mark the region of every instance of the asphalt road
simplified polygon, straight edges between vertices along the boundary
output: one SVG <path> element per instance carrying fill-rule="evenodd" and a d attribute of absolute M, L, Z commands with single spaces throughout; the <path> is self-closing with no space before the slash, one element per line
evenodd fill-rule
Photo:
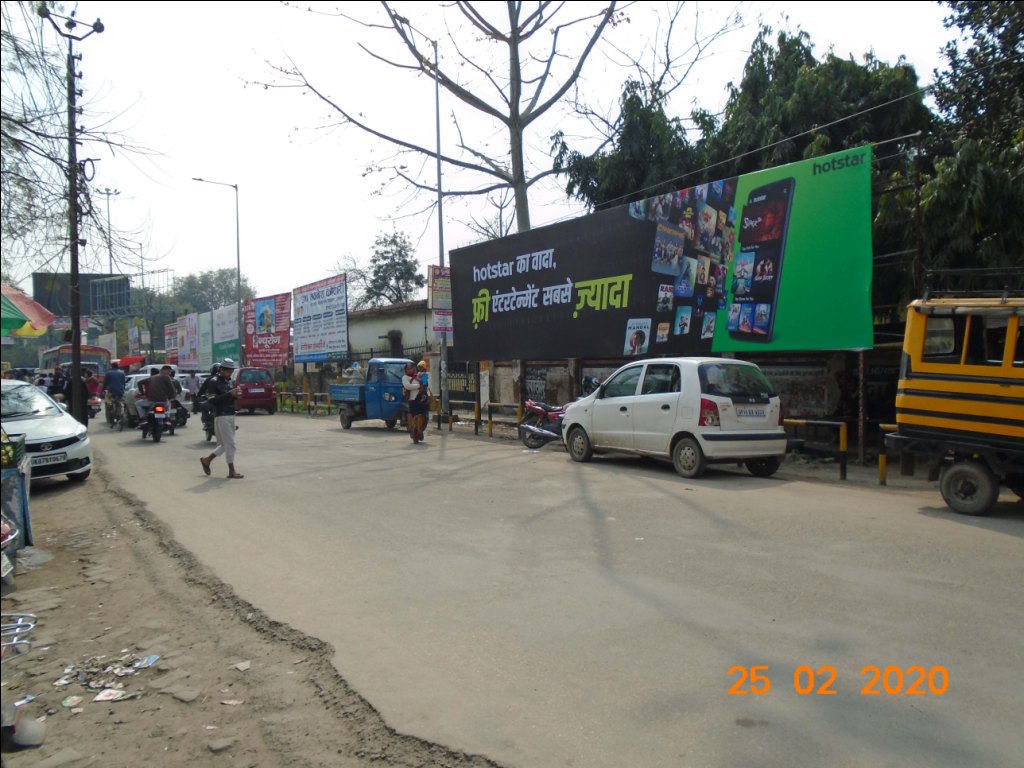
<path fill-rule="evenodd" d="M 159 444 L 92 424 L 99 462 L 173 529 L 174 536 L 242 596 L 275 618 L 334 645 L 338 671 L 399 731 L 521 768 L 699 766 L 926 766 L 955 768 L 1024 765 L 1020 720 L 1024 693 L 1024 503 L 1006 494 L 990 519 L 965 518 L 947 511 L 933 486 L 885 489 L 863 484 L 799 480 L 791 471 L 765 481 L 733 469 L 713 469 L 703 481 L 685 481 L 666 465 L 623 458 L 576 465 L 560 450 L 527 451 L 518 443 L 431 432 L 421 446 L 373 421 L 343 432 L 335 418 L 261 414 L 239 417 L 239 481 L 229 481 L 221 458 L 205 478 L 198 462 L 208 449 L 196 420 Z"/>

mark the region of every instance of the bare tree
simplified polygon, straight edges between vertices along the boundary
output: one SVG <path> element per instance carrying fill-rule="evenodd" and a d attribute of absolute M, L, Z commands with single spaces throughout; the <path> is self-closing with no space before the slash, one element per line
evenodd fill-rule
<path fill-rule="evenodd" d="M 434 42 L 389 2 L 381 2 L 385 21 L 362 20 L 340 12 L 336 15 L 372 32 L 388 32 L 388 41 L 397 43 L 399 51 L 388 54 L 360 42 L 360 47 L 374 60 L 408 72 L 428 76 L 462 105 L 503 132 L 506 138 L 492 150 L 483 141 L 467 139 L 462 119 L 453 110 L 458 152 L 440 154 L 447 170 L 472 172 L 476 180 L 462 188 L 445 188 L 445 196 L 485 196 L 508 189 L 513 193 L 518 230 L 530 229 L 529 189 L 539 181 L 555 173 L 549 164 L 535 168 L 528 163 L 525 134 L 536 121 L 558 105 L 579 79 L 590 56 L 608 28 L 626 19 L 617 1 L 597 5 L 546 1 L 527 3 L 510 1 L 503 3 L 456 2 L 445 5 L 446 49 L 435 64 Z M 338 100 L 292 59 L 287 66 L 273 67 L 280 78 L 266 87 L 294 87 L 313 95 L 347 123 L 391 144 L 397 152 L 385 162 L 369 166 L 368 171 L 386 173 L 385 184 L 399 180 L 419 191 L 436 193 L 436 180 L 427 161 L 412 169 L 405 161 L 410 153 L 426 161 L 437 156 L 436 149 L 400 135 L 398 127 L 375 124 L 361 112 Z"/>
<path fill-rule="evenodd" d="M 612 49 L 609 58 L 624 71 L 630 71 L 629 81 L 640 84 L 646 94 L 657 94 L 657 99 L 649 105 L 671 113 L 670 102 L 687 82 L 699 62 L 706 59 L 723 37 L 743 27 L 742 3 L 736 3 L 727 12 L 720 9 L 714 16 L 703 9 L 700 3 L 681 0 L 665 9 L 651 38 L 653 44 L 641 55 L 608 42 L 606 46 Z M 574 112 L 585 120 L 592 132 L 581 139 L 592 144 L 589 156 L 595 157 L 621 138 L 624 115 L 618 108 L 596 106 L 576 90 L 569 102 Z M 564 134 L 553 136 L 556 151 Z"/>
<path fill-rule="evenodd" d="M 0 38 L 2 45 L 2 87 L 0 91 L 0 162 L 2 262 L 4 278 L 15 282 L 29 271 L 59 271 L 68 249 L 68 126 L 67 55 L 63 40 L 54 35 L 43 13 L 56 7 L 53 2 L 2 2 Z M 83 237 L 107 231 L 104 223 L 95 212 L 89 183 L 97 157 L 89 157 L 90 150 L 143 152 L 107 129 L 106 121 L 88 112 L 88 105 L 81 106 L 79 114 L 92 125 L 80 127 L 75 134 L 82 149 L 78 154 L 81 171 L 78 205 L 83 218 Z"/>
<path fill-rule="evenodd" d="M 467 224 L 468 228 L 484 241 L 503 238 L 511 233 L 515 224 L 515 211 L 511 191 L 506 188 L 497 193 L 487 195 L 487 203 L 493 212 L 489 218 L 481 219 L 476 216 L 471 216 L 471 220 Z"/>

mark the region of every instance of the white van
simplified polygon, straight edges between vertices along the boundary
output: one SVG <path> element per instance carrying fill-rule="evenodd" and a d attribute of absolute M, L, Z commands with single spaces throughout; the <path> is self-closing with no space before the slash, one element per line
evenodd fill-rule
<path fill-rule="evenodd" d="M 623 452 L 670 459 L 679 475 L 692 479 L 703 475 L 709 462 L 742 462 L 753 475 L 766 478 L 776 472 L 787 448 L 781 404 L 769 381 L 755 364 L 732 359 L 679 357 L 638 360 L 619 368 L 594 393 L 569 405 L 563 420 L 562 433 L 571 458 L 579 462 L 589 461 L 595 453 Z"/>

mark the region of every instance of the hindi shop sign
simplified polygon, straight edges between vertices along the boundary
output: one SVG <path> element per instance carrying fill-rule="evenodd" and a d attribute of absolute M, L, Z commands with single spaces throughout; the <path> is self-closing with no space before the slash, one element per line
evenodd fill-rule
<path fill-rule="evenodd" d="M 285 293 L 267 297 L 245 300 L 244 306 L 245 360 L 248 365 L 264 367 L 284 366 L 288 364 L 291 320 L 291 294 Z"/>

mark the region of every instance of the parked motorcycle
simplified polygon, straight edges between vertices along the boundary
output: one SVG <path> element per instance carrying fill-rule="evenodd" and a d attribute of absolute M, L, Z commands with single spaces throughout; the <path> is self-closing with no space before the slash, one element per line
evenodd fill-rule
<path fill-rule="evenodd" d="M 97 395 L 92 395 L 88 398 L 87 405 L 89 409 L 90 418 L 96 418 L 103 406 L 103 400 Z"/>
<path fill-rule="evenodd" d="M 535 450 L 554 440 L 561 440 L 561 425 L 566 406 L 554 406 L 538 401 L 526 400 L 524 404 L 524 415 L 518 426 L 520 439 L 527 448 Z"/>
<path fill-rule="evenodd" d="M 524 415 L 518 426 L 520 438 L 524 445 L 532 450 L 537 450 L 553 440 L 562 441 L 561 426 L 567 405 L 553 406 L 539 401 L 527 400 L 524 404 Z M 583 380 L 583 397 L 591 394 L 599 385 L 598 378 L 591 376 L 585 376 Z"/>

